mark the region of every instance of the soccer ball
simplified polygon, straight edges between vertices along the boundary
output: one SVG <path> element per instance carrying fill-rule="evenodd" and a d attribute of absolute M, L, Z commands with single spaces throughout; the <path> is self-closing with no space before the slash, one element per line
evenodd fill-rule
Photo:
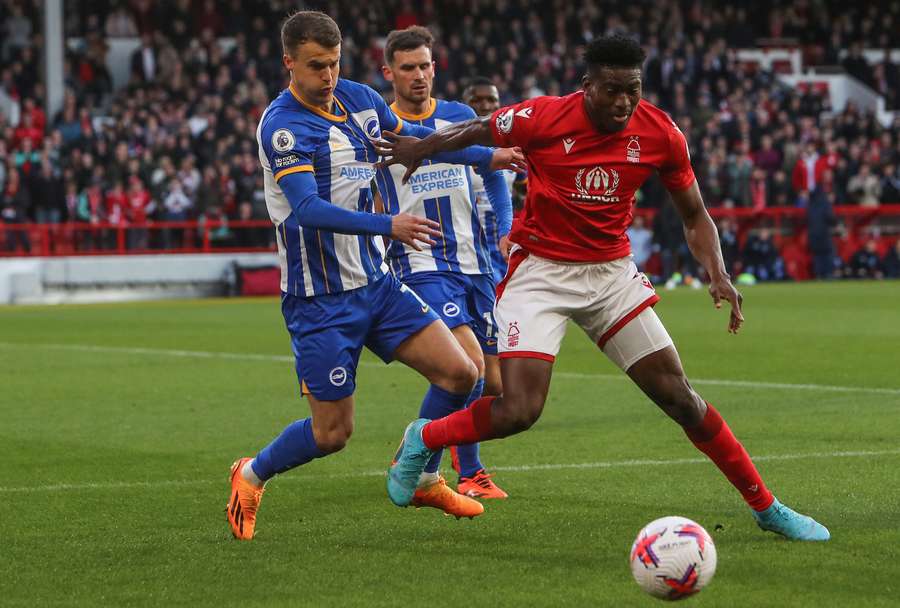
<path fill-rule="evenodd" d="M 697 593 L 711 581 L 716 570 L 717 558 L 716 548 L 710 536 L 702 526 L 687 518 L 676 516 L 667 516 L 651 522 L 640 531 L 632 546 L 630 557 L 631 570 L 639 586 L 652 596 L 666 600 L 678 600 Z"/>

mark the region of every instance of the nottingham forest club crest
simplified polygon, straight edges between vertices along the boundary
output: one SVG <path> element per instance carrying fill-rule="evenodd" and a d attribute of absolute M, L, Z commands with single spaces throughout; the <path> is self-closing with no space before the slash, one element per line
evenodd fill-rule
<path fill-rule="evenodd" d="M 578 171 L 575 177 L 577 193 L 572 193 L 570 197 L 580 202 L 598 202 L 603 203 L 618 202 L 621 197 L 614 195 L 618 187 L 620 178 L 618 172 L 613 169 L 607 170 L 598 165 L 590 169 L 583 168 Z"/>
<path fill-rule="evenodd" d="M 627 144 L 626 145 L 626 158 L 628 162 L 636 163 L 640 162 L 640 150 L 639 136 L 635 135 L 636 136 L 630 136 Z"/>

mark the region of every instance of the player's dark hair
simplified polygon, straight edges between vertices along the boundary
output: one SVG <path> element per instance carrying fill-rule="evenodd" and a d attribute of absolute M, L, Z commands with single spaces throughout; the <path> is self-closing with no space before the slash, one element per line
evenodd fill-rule
<path fill-rule="evenodd" d="M 389 33 L 386 40 L 384 52 L 385 63 L 390 66 L 393 62 L 395 52 L 400 51 L 410 51 L 424 46 L 431 50 L 434 42 L 434 37 L 428 29 L 421 26 L 416 25 L 400 30 L 394 30 Z"/>
<path fill-rule="evenodd" d="M 492 80 L 486 77 L 482 76 L 475 76 L 468 81 L 466 88 L 467 90 L 477 86 L 496 86 Z"/>
<path fill-rule="evenodd" d="M 284 53 L 292 56 L 299 45 L 311 41 L 316 43 L 326 48 L 332 48 L 338 46 L 342 40 L 340 31 L 334 20 L 326 14 L 316 11 L 298 11 L 285 20 L 281 29 L 281 36 Z"/>
<path fill-rule="evenodd" d="M 645 51 L 635 39 L 623 35 L 618 34 L 596 38 L 587 44 L 585 51 L 584 58 L 586 66 L 589 70 L 593 68 L 602 66 L 618 68 L 641 68 L 646 57 Z"/>
<path fill-rule="evenodd" d="M 469 80 L 463 91 L 463 99 L 473 94 L 473 88 L 480 86 L 496 87 L 493 81 L 486 77 L 482 76 L 475 76 Z"/>

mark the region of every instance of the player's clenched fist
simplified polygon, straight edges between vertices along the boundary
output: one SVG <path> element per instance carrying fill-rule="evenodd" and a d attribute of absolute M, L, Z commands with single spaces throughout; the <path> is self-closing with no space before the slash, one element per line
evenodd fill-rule
<path fill-rule="evenodd" d="M 443 236 L 439 229 L 440 225 L 436 222 L 432 220 L 405 213 L 401 213 L 392 218 L 392 229 L 390 238 L 394 240 L 398 240 L 410 246 L 416 250 L 421 251 L 418 242 L 434 245 L 436 244 L 431 237 Z"/>

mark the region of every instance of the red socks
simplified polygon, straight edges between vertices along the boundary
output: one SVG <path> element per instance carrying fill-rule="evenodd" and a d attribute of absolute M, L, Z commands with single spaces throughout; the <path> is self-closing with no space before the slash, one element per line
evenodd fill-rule
<path fill-rule="evenodd" d="M 741 494 L 750 507 L 757 511 L 763 511 L 773 503 L 774 497 L 766 487 L 745 449 L 735 437 L 728 426 L 713 406 L 707 403 L 708 409 L 704 419 L 699 426 L 684 430 L 689 438 L 699 450 L 708 456 Z"/>
<path fill-rule="evenodd" d="M 467 407 L 457 411 L 443 418 L 434 420 L 423 427 L 422 432 L 423 441 L 428 449 L 435 450 L 450 446 L 470 444 L 492 438 L 491 429 L 491 406 L 496 396 L 478 398 Z"/>
<path fill-rule="evenodd" d="M 735 437 L 726 423 L 712 405 L 707 404 L 707 413 L 699 426 L 684 431 L 697 448 L 709 457 L 741 494 L 750 507 L 757 511 L 763 511 L 773 503 L 774 497 L 766 487 L 745 449 Z M 433 451 L 450 446 L 470 444 L 493 438 L 491 423 L 491 406 L 496 397 L 483 397 L 476 400 L 468 407 L 453 413 L 443 418 L 432 421 L 423 427 L 422 436 L 425 445 Z"/>

